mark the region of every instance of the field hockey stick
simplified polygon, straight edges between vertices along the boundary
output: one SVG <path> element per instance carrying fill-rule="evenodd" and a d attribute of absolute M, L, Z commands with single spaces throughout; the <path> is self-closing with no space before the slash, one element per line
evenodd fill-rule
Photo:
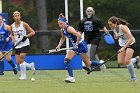
<path fill-rule="evenodd" d="M 2 54 L 2 53 L 4 49 L 7 44 L 7 42 L 5 42 L 1 50 L 0 54 Z"/>
<path fill-rule="evenodd" d="M 3 46 L 1 51 L 3 51 L 8 42 L 5 42 Z"/>
<path fill-rule="evenodd" d="M 100 67 L 104 64 L 106 63 L 118 54 L 121 52 L 117 52 L 114 54 L 103 62 L 103 63 L 99 65 L 94 68 L 93 68 L 89 71 L 86 73 L 89 74 L 95 70 L 96 69 Z"/>
<path fill-rule="evenodd" d="M 47 50 L 43 49 L 41 50 L 43 54 L 44 53 L 52 53 L 62 51 L 67 50 L 71 50 L 73 48 L 71 47 L 72 48 L 67 48 L 55 49 Z"/>
<path fill-rule="evenodd" d="M 0 55 L 2 53 L 5 47 L 8 43 L 10 41 L 6 41 L 3 46 L 1 50 Z M 9 38 L 11 39 L 10 36 Z"/>
<path fill-rule="evenodd" d="M 22 40 L 20 41 L 12 48 L 8 51 L 4 53 L 4 54 L 0 59 L 0 60 L 6 56 L 8 54 L 14 49 L 16 49 L 14 48 L 22 42 Z"/>

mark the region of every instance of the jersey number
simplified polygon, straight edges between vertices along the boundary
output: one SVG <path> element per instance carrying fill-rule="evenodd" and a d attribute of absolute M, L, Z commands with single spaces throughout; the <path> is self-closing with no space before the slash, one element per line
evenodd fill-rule
<path fill-rule="evenodd" d="M 91 24 L 86 24 L 85 26 L 84 24 L 85 31 L 93 31 L 93 25 Z"/>
<path fill-rule="evenodd" d="M 18 35 L 18 38 L 20 38 L 20 34 L 16 34 Z"/>
<path fill-rule="evenodd" d="M 4 41 L 4 35 L 0 35 L 0 41 Z"/>
<path fill-rule="evenodd" d="M 74 40 L 71 38 L 69 38 L 72 44 L 73 42 L 74 44 Z"/>

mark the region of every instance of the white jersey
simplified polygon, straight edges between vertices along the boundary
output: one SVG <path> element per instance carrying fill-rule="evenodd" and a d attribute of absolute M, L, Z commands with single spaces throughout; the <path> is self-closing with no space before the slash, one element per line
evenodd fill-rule
<path fill-rule="evenodd" d="M 115 30 L 113 31 L 115 35 L 119 37 L 119 41 L 118 39 L 119 43 L 120 46 L 125 46 L 126 42 L 127 44 L 128 39 L 125 33 L 123 32 L 121 28 L 122 28 L 122 25 L 119 25 L 119 31 L 118 32 Z M 134 44 L 135 43 L 135 39 L 132 35 L 133 40 L 131 44 L 130 45 Z M 131 34 L 130 30 L 128 28 L 129 33 Z"/>
<path fill-rule="evenodd" d="M 23 37 L 26 36 L 27 31 L 26 30 L 23 25 L 23 21 L 22 20 L 19 27 L 16 27 L 15 25 L 15 21 L 12 25 L 12 29 L 14 36 L 15 41 L 15 45 L 22 40 Z M 30 45 L 29 39 L 27 37 L 26 41 L 20 43 L 14 48 L 18 49 L 16 48 L 21 48 L 25 46 Z"/>

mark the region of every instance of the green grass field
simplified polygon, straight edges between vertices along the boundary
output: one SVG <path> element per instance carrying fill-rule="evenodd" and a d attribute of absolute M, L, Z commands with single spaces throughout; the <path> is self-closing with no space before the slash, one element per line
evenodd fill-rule
<path fill-rule="evenodd" d="M 27 74 L 27 80 L 18 80 L 19 76 L 20 76 L 20 72 L 19 71 L 18 75 L 13 75 L 13 72 L 11 71 L 5 71 L 5 75 L 4 76 L 0 76 L 0 93 L 140 93 L 140 89 L 139 91 L 140 86 L 140 70 L 135 69 L 137 75 L 137 79 L 139 79 L 137 82 L 130 82 L 129 80 L 129 76 L 128 72 L 126 68 L 122 68 L 124 69 L 108 69 L 104 72 L 100 71 L 96 71 L 92 73 L 90 74 L 92 75 L 87 75 L 85 71 L 83 70 L 76 70 L 74 71 L 76 82 L 77 83 L 65 83 L 64 80 L 67 74 L 65 70 L 38 70 L 36 74 L 37 75 L 31 75 L 31 73 L 28 69 Z M 33 76 L 35 79 L 34 83 L 30 80 Z"/>

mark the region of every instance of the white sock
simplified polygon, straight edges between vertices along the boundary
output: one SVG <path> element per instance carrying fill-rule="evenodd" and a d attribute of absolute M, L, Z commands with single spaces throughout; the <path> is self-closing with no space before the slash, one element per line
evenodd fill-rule
<path fill-rule="evenodd" d="M 136 63 L 137 59 L 136 61 L 136 58 L 132 58 L 131 61 L 133 64 Z"/>
<path fill-rule="evenodd" d="M 134 66 L 132 62 L 131 63 L 127 65 L 128 70 L 130 74 L 131 78 L 136 78 L 135 71 L 134 70 Z"/>
<path fill-rule="evenodd" d="M 27 68 L 31 68 L 31 64 L 28 63 L 24 61 L 24 63 L 25 63 Z"/>
<path fill-rule="evenodd" d="M 22 77 L 26 78 L 26 63 L 24 61 L 21 65 L 20 63 L 21 74 L 21 78 Z"/>

